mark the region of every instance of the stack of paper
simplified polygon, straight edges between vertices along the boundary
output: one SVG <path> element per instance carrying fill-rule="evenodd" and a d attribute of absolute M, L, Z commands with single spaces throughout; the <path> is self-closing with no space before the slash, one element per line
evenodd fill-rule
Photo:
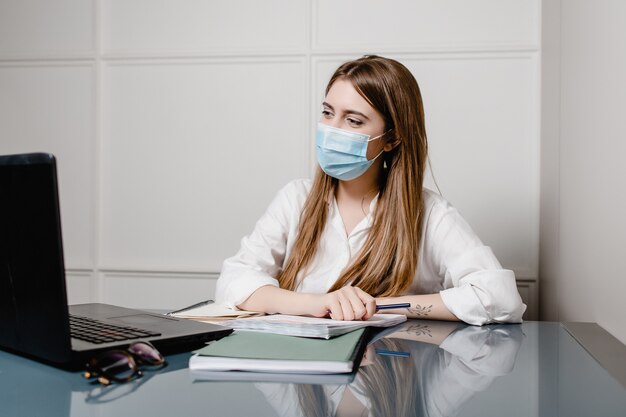
<path fill-rule="evenodd" d="M 250 330 L 284 335 L 305 337 L 322 338 L 328 339 L 332 337 L 344 334 L 363 327 L 390 327 L 408 320 L 405 315 L 391 314 L 375 314 L 370 320 L 347 321 L 335 320 L 324 318 L 319 318 L 304 316 L 296 316 L 276 314 L 265 316 L 234 320 L 222 323 L 224 326 L 232 328 L 236 330 Z"/>
<path fill-rule="evenodd" d="M 296 337 L 265 333 L 253 332 L 236 332 L 217 341 L 212 342 L 207 346 L 201 349 L 190 359 L 189 366 L 192 371 L 233 371 L 316 374 L 350 373 L 358 365 L 366 345 L 366 329 L 360 329 L 329 340 Z"/>

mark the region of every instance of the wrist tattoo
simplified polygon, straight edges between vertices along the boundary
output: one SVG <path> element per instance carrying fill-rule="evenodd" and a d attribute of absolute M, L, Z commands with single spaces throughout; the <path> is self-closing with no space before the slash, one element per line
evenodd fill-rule
<path fill-rule="evenodd" d="M 433 305 L 425 306 L 421 306 L 420 304 L 416 304 L 415 307 L 413 307 L 407 308 L 408 311 L 413 314 L 419 317 L 426 316 L 431 312 Z"/>

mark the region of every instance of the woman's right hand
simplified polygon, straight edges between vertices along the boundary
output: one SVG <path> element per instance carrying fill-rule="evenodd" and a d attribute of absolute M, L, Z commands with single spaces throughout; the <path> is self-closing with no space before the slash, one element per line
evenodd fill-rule
<path fill-rule="evenodd" d="M 376 303 L 375 298 L 357 287 L 346 286 L 332 292 L 324 294 L 314 294 L 311 309 L 311 314 L 316 317 L 323 317 L 330 316 L 330 318 L 337 320 L 367 320 L 375 314 L 376 310 Z"/>

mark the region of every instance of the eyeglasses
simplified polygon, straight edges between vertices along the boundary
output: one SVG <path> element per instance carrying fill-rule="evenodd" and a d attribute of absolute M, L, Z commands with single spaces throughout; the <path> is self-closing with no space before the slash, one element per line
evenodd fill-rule
<path fill-rule="evenodd" d="M 164 357 L 153 345 L 148 342 L 143 341 L 133 343 L 125 350 L 112 350 L 101 353 L 90 360 L 86 365 L 86 370 L 83 375 L 87 380 L 96 377 L 98 382 L 103 385 L 108 385 L 112 382 L 125 383 L 133 380 L 142 376 L 143 374 L 139 366 L 142 365 L 154 369 L 158 369 L 163 367 L 167 364 Z"/>

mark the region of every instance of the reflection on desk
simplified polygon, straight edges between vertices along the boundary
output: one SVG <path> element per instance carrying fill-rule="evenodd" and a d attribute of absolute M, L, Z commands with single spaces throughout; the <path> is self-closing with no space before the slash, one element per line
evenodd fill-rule
<path fill-rule="evenodd" d="M 0 351 L 0 417 L 133 416 L 256 416 L 386 416 L 558 416 L 608 416 L 623 417 L 626 413 L 626 390 L 580 346 L 559 323 L 527 322 L 520 325 L 493 325 L 478 327 L 452 323 L 411 320 L 401 325 L 378 334 L 368 348 L 361 367 L 348 385 L 336 379 L 302 379 L 301 383 L 276 382 L 224 381 L 201 381 L 188 370 L 189 353 L 169 356 L 166 369 L 146 373 L 144 377 L 128 384 L 102 388 L 86 381 L 80 373 L 70 373 Z M 400 353 L 402 355 L 382 355 L 375 350 Z"/>
<path fill-rule="evenodd" d="M 371 343 L 354 381 L 348 385 L 333 386 L 282 384 L 256 384 L 280 416 L 444 416 L 457 415 L 462 406 L 478 392 L 485 390 L 497 377 L 508 374 L 513 370 L 516 356 L 523 338 L 521 325 L 497 325 L 480 328 L 443 322 L 409 322 Z"/>

